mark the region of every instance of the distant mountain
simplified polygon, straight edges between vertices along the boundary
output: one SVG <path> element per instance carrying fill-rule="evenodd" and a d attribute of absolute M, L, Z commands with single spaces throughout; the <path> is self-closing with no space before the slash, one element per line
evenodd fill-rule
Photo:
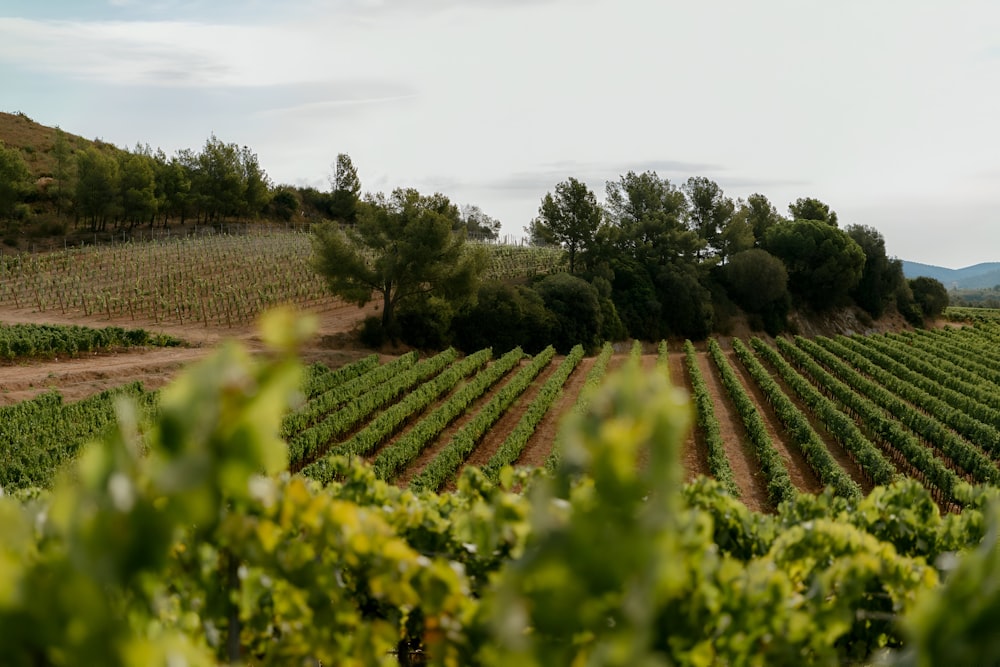
<path fill-rule="evenodd" d="M 979 289 L 990 288 L 1000 284 L 1000 262 L 992 262 L 982 263 L 959 269 L 952 269 L 903 260 L 903 267 L 904 276 L 909 279 L 924 276 L 939 280 L 947 289 Z"/>

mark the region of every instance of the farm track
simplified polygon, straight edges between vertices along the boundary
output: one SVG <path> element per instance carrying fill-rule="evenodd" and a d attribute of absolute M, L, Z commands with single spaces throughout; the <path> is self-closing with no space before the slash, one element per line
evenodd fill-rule
<path fill-rule="evenodd" d="M 784 429 L 774 410 L 759 387 L 753 380 L 731 349 L 727 349 L 725 353 L 730 364 L 735 371 L 745 389 L 756 405 L 764 421 L 767 433 L 781 456 L 795 489 L 809 493 L 821 493 L 824 487 L 811 468 L 800 451 L 794 445 L 786 441 Z"/>

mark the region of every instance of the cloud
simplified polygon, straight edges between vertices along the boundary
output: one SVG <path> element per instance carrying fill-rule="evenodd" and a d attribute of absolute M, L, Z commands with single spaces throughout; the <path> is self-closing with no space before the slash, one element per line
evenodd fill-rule
<path fill-rule="evenodd" d="M 242 86 L 259 86 L 321 79 L 329 73 L 325 60 L 344 56 L 338 41 L 320 31 L 304 32 L 292 28 L 176 21 L 48 21 L 0 17 L 0 60 L 13 68 L 68 75 L 74 79 L 113 85 L 147 85 L 181 87 Z"/>

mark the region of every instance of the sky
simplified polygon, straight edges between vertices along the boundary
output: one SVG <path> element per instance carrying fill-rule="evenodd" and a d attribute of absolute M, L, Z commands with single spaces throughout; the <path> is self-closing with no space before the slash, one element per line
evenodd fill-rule
<path fill-rule="evenodd" d="M 734 199 L 764 193 L 782 214 L 797 197 L 817 197 L 836 210 L 841 225 L 866 224 L 882 232 L 890 256 L 953 268 L 1000 259 L 1000 3 L 981 0 L 385 0 L 5 0 L 0 8 L 0 111 L 22 112 L 38 122 L 128 148 L 140 142 L 165 151 L 200 150 L 210 136 L 253 149 L 273 183 L 328 188 L 337 153 L 350 154 L 366 192 L 387 192 L 398 186 L 443 193 L 459 204 L 474 204 L 502 222 L 505 235 L 522 236 L 545 194 L 571 176 L 585 182 L 603 200 L 606 183 L 628 172 L 652 170 L 679 186 L 692 176 L 709 177 Z"/>

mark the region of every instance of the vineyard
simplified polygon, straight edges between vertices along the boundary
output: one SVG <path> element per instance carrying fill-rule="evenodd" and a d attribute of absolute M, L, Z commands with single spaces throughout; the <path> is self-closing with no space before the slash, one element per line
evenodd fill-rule
<path fill-rule="evenodd" d="M 918 480 L 945 512 L 961 508 L 965 485 L 1000 485 L 1000 352 L 1000 324 L 980 322 L 974 326 L 868 336 L 708 341 L 703 352 L 688 342 L 671 350 L 665 341 L 647 352 L 638 342 L 617 353 L 609 343 L 597 357 L 585 359 L 581 348 L 559 358 L 551 347 L 530 358 L 518 349 L 496 354 L 489 348 L 463 357 L 452 349 L 421 359 L 416 352 L 381 361 L 373 354 L 334 370 L 318 363 L 311 365 L 302 405 L 283 419 L 281 434 L 289 446 L 291 471 L 328 483 L 334 477 L 329 458 L 344 455 L 370 462 L 378 479 L 429 491 L 451 488 L 465 463 L 471 460 L 496 482 L 505 466 L 555 466 L 561 448 L 556 426 L 564 413 L 581 410 L 608 370 L 631 364 L 669 377 L 692 394 L 697 425 L 685 444 L 689 476 L 707 472 L 754 510 L 771 511 L 800 492 L 817 493 L 827 486 L 843 498 L 856 502 L 874 487 L 905 478 Z M 43 395 L 27 409 L 5 416 L 4 484 L 10 489 L 38 484 L 54 466 L 49 460 L 35 464 L 24 455 L 51 433 L 39 410 L 64 410 L 59 401 Z M 83 429 L 64 439 L 70 452 L 94 432 Z M 95 412 L 107 415 L 109 400 L 93 400 Z"/>
<path fill-rule="evenodd" d="M 39 313 L 103 320 L 141 321 L 156 324 L 190 324 L 227 329 L 252 323 L 267 309 L 287 303 L 309 311 L 327 311 L 353 307 L 329 295 L 321 277 L 310 267 L 310 235 L 304 232 L 276 231 L 241 235 L 184 236 L 148 242 L 74 248 L 43 254 L 0 255 L 0 308 L 29 309 Z M 498 279 L 516 279 L 547 272 L 557 266 L 562 252 L 555 248 L 486 245 L 490 258 L 487 276 Z"/>
<path fill-rule="evenodd" d="M 227 344 L 159 393 L 124 389 L 136 411 L 112 396 L 66 409 L 54 395 L 4 412 L 5 438 L 48 424 L 19 454 L 27 465 L 75 424 L 104 437 L 46 492 L 24 489 L 0 496 L 0 650 L 10 664 L 356 664 L 360 665 L 769 664 L 992 664 L 1000 655 L 984 637 L 995 618 L 999 516 L 992 487 L 896 479 L 938 463 L 956 479 L 977 478 L 937 441 L 908 430 L 911 448 L 891 456 L 896 421 L 882 408 L 886 436 L 869 418 L 844 421 L 825 409 L 883 386 L 843 361 L 875 339 L 708 342 L 707 355 L 686 344 L 684 350 L 605 347 L 596 358 L 511 352 L 363 358 L 334 370 L 316 363 L 300 374 L 294 346 L 300 330 L 289 317 L 262 327 L 272 354 L 255 357 L 238 344 Z M 681 462 L 704 436 L 684 439 L 692 413 L 676 382 L 698 386 L 700 434 L 727 433 L 719 418 L 730 410 L 746 424 L 741 443 L 711 435 L 724 454 L 712 467 L 733 472 L 719 483 L 702 476 L 683 488 Z M 994 326 L 878 337 L 888 366 L 889 349 L 967 358 L 1000 335 Z M 758 456 L 771 513 L 752 513 L 727 490 L 749 496 L 733 453 L 734 443 Z M 549 440 L 541 462 L 553 473 L 510 472 L 553 413 L 573 415 Z M 810 391 L 817 366 L 845 376 L 843 392 Z M 817 495 L 796 493 L 808 476 L 828 489 Z M 109 424 L 109 398 L 119 406 L 119 426 Z M 288 465 L 325 484 L 281 473 Z M 955 511 L 941 514 L 931 493 Z M 872 489 L 878 474 L 895 481 Z M 677 378 L 678 367 L 700 370 Z M 710 388 L 725 386 L 723 402 Z"/>
<path fill-rule="evenodd" d="M 54 389 L 0 409 L 0 488 L 19 499 L 24 516 L 0 495 L 0 530 L 17 538 L 0 549 L 0 621 L 18 630 L 0 634 L 0 649 L 18 664 L 36 664 L 40 645 L 112 665 L 103 649 L 142 627 L 177 631 L 163 646 L 200 646 L 222 662 L 253 654 L 261 664 L 352 659 L 364 664 L 563 664 L 600 650 L 606 636 L 679 663 L 851 664 L 868 662 L 879 650 L 942 640 L 938 655 L 954 655 L 962 628 L 929 632 L 955 602 L 926 602 L 934 594 L 962 600 L 979 586 L 942 587 L 935 565 L 943 554 L 974 547 L 985 535 L 1000 470 L 1000 317 L 954 309 L 945 328 L 877 334 L 605 344 L 599 353 L 507 350 L 380 355 L 359 351 L 339 363 L 308 364 L 291 407 L 281 384 L 292 366 L 279 361 L 251 373 L 250 356 L 225 346 L 183 383 L 160 390 L 145 388 L 122 370 L 120 386 L 69 402 Z M 87 322 L 132 320 L 229 331 L 274 303 L 296 303 L 305 310 L 356 309 L 327 298 L 308 270 L 306 237 L 282 233 L 271 237 L 211 237 L 3 258 L 0 314 Z M 143 330 L 0 326 L 6 348 L 19 350 L 16 365 L 0 365 L 0 392 L 14 373 L 101 362 L 102 346 L 173 344 Z M 511 277 L 546 271 L 540 256 L 518 249 L 495 249 L 493 272 Z M 57 600 L 77 629 L 67 633 L 43 599 Z M 540 634 L 530 638 L 499 621 L 521 618 Z M 87 614 L 58 592 L 65 589 L 95 603 Z M 137 364 L 158 351 L 142 347 L 118 355 Z M 37 545 L 27 536 L 51 514 L 51 529 Z M 105 439 L 106 453 L 78 456 L 93 439 Z M 293 474 L 246 481 L 251 472 L 280 469 Z M 99 637 L 90 646 L 74 645 L 86 626 Z M 261 265 L 276 276 L 273 286 L 260 288 Z M 167 590 L 145 578 L 153 570 L 172 583 Z M 134 407 L 116 427 L 124 397 Z M 642 627 L 644 639 L 614 633 Z M 97 585 L 120 589 L 116 596 L 99 595 Z M 690 404 L 666 390 L 683 387 Z M 76 351 L 91 358 L 55 361 Z M 79 462 L 75 475 L 58 475 Z"/>

